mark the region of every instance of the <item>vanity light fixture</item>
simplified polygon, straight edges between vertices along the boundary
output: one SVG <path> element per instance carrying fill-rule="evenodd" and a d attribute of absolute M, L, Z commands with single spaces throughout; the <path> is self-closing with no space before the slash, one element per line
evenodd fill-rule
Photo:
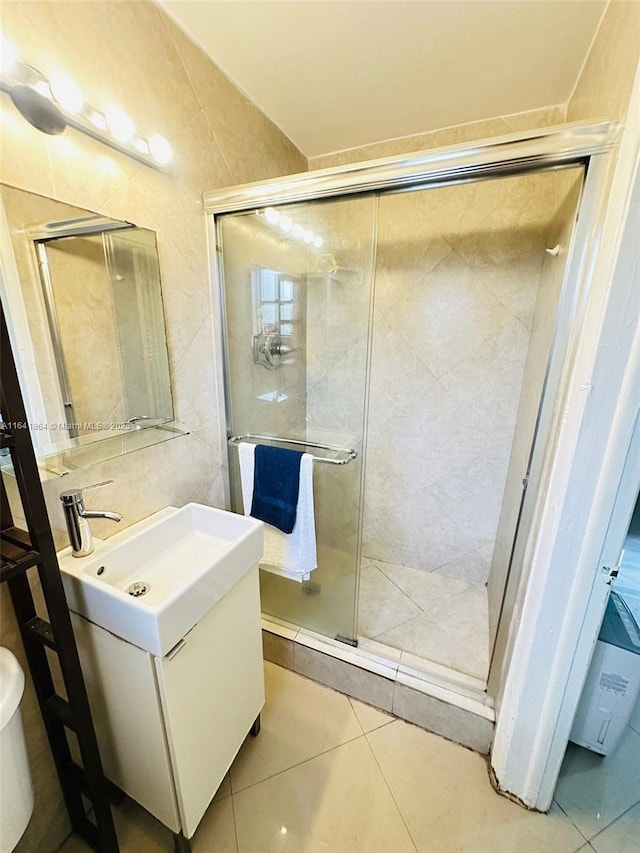
<path fill-rule="evenodd" d="M 316 248 L 321 248 L 324 244 L 323 238 L 309 229 L 305 229 L 301 224 L 295 222 L 287 215 L 280 214 L 278 210 L 272 207 L 267 207 L 262 214 L 267 222 L 274 226 L 278 226 L 285 234 L 289 234 L 295 238 L 303 242 Z"/>
<path fill-rule="evenodd" d="M 58 75 L 51 79 L 50 88 L 51 93 L 57 103 L 66 111 L 73 114 L 77 114 L 81 112 L 85 105 L 84 97 L 80 88 L 72 79 L 63 75 Z"/>
<path fill-rule="evenodd" d="M 123 144 L 128 143 L 134 135 L 134 125 L 130 118 L 118 108 L 110 108 L 106 114 L 106 120 L 107 128 L 116 140 Z"/>
<path fill-rule="evenodd" d="M 9 95 L 16 108 L 27 121 L 42 132 L 53 135 L 61 133 L 69 126 L 149 166 L 162 169 L 171 161 L 173 152 L 167 140 L 156 134 L 146 138 L 137 132 L 131 119 L 120 109 L 113 107 L 102 111 L 85 102 L 80 85 L 65 75 L 56 75 L 50 81 L 37 69 L 21 61 L 13 45 L 2 36 L 0 48 L 0 89 Z"/>

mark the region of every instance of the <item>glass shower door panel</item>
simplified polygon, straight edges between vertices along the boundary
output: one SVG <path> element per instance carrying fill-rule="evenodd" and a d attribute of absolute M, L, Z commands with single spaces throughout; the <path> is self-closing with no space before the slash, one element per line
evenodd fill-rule
<path fill-rule="evenodd" d="M 582 169 L 529 174 L 380 196 L 379 209 L 362 554 L 363 562 L 359 631 L 365 636 L 484 681 L 487 675 L 544 379 Z"/>
<path fill-rule="evenodd" d="M 221 246 L 226 338 L 226 385 L 228 430 L 235 435 L 248 434 L 273 437 L 282 446 L 290 439 L 357 450 L 357 458 L 343 465 L 315 462 L 314 491 L 318 563 L 308 582 L 301 583 L 261 570 L 262 609 L 265 613 L 332 637 L 354 638 L 359 563 L 363 434 L 365 417 L 376 199 L 372 197 L 308 203 L 222 216 L 219 221 L 218 239 Z M 233 510 L 243 511 L 237 450 L 230 446 L 230 476 Z M 319 457 L 335 458 L 334 453 L 311 447 L 307 450 Z"/>

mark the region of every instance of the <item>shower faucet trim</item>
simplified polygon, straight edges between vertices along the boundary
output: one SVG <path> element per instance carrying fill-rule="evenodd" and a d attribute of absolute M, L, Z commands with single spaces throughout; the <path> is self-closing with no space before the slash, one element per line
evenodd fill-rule
<path fill-rule="evenodd" d="M 279 368 L 283 358 L 297 350 L 284 344 L 280 335 L 277 331 L 263 332 L 253 336 L 252 341 L 253 360 L 255 364 L 260 364 L 266 368 L 271 370 Z"/>
<path fill-rule="evenodd" d="M 65 491 L 60 494 L 67 529 L 72 549 L 72 556 L 78 558 L 90 555 L 95 548 L 89 523 L 89 519 L 102 518 L 109 519 L 119 523 L 123 517 L 119 512 L 86 510 L 84 504 L 84 491 L 112 484 L 114 480 L 108 480 L 89 486 Z"/>

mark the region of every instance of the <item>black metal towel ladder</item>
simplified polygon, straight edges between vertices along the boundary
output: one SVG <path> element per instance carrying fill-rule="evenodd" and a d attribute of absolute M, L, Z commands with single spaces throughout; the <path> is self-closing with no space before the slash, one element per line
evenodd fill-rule
<path fill-rule="evenodd" d="M 118 853 L 119 848 L 109 801 L 110 785 L 104 776 L 84 682 L 63 587 L 50 525 L 3 310 L 0 305 L 0 409 L 3 421 L 0 430 L 0 447 L 9 449 L 28 530 L 17 529 L 14 523 L 4 482 L 0 491 L 1 535 L 0 581 L 7 583 L 16 615 L 42 716 L 73 829 L 92 849 L 101 853 Z M 38 616 L 26 571 L 33 567 L 37 567 L 48 615 L 48 622 Z M 57 653 L 67 698 L 57 695 L 47 655 L 47 647 Z M 75 731 L 83 766 L 73 761 L 66 730 Z M 93 805 L 93 820 L 87 817 L 83 796 Z"/>

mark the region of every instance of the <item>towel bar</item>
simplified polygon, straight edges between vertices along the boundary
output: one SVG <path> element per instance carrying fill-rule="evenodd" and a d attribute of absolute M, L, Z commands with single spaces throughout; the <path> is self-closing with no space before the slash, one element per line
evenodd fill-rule
<path fill-rule="evenodd" d="M 250 434 L 244 434 L 242 435 L 232 435 L 228 437 L 228 444 L 232 445 L 236 445 L 243 441 L 256 443 L 263 442 L 272 442 L 280 444 L 286 444 L 323 450 L 343 454 L 341 458 L 329 458 L 313 455 L 316 462 L 337 465 L 345 465 L 357 458 L 358 454 L 356 450 L 337 446 L 293 439 L 262 435 Z"/>

